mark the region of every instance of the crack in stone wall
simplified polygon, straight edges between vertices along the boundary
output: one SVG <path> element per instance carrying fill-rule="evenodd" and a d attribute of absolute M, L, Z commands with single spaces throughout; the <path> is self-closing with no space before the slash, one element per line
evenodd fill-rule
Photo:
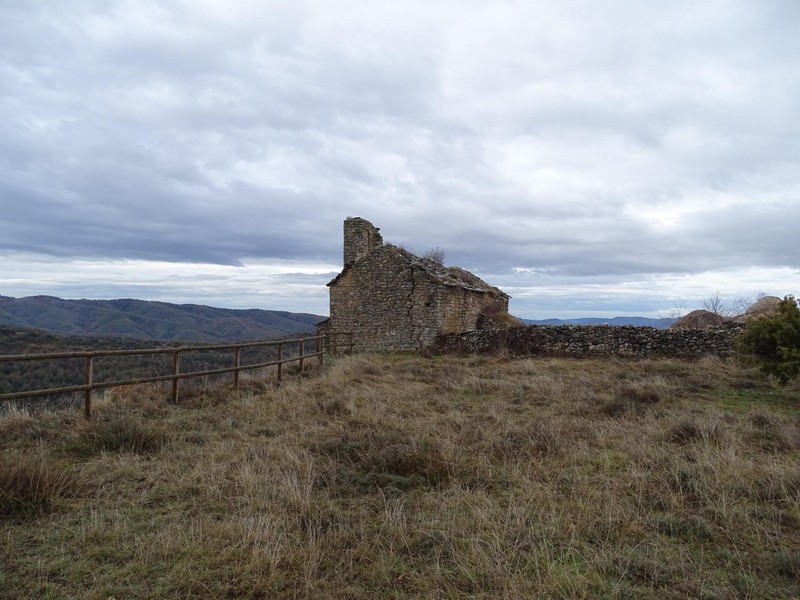
<path fill-rule="evenodd" d="M 416 320 L 414 316 L 415 295 L 417 286 L 416 281 L 416 269 L 411 265 L 410 272 L 410 289 L 408 295 L 408 307 L 407 316 L 408 322 L 412 324 L 410 333 L 411 339 L 411 345 L 416 349 L 420 349 L 419 342 L 420 334 L 417 333 L 415 324 Z"/>

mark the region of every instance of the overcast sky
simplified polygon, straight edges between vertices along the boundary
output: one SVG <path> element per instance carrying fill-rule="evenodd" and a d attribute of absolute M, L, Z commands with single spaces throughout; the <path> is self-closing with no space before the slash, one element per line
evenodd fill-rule
<path fill-rule="evenodd" d="M 361 215 L 380 228 L 385 240 L 421 254 L 436 246 L 446 252 L 446 264 L 463 266 L 512 295 L 511 312 L 529 318 L 666 314 L 698 307 L 700 300 L 717 292 L 725 298 L 800 293 L 800 3 L 795 0 L 625 1 L 390 1 L 52 0 L 0 0 L 0 295 L 20 297 L 42 293 L 69 298 L 142 298 L 240 308 L 265 308 L 328 314 L 327 282 L 341 269 L 342 219 Z"/>

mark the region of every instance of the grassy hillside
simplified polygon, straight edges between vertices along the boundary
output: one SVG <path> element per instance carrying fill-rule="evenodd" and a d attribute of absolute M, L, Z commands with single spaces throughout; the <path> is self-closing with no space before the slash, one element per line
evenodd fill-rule
<path fill-rule="evenodd" d="M 800 587 L 800 386 L 779 387 L 734 362 L 658 360 L 468 359 L 387 355 L 341 358 L 323 371 L 285 381 L 282 386 L 253 378 L 238 396 L 219 386 L 197 391 L 177 406 L 165 404 L 162 391 L 144 388 L 117 390 L 98 403 L 96 420 L 86 424 L 77 411 L 32 417 L 16 411 L 0 419 L 0 598 L 459 598 L 793 598 Z"/>
<path fill-rule="evenodd" d="M 170 341 L 212 343 L 232 341 L 260 340 L 312 333 L 317 322 L 325 318 L 318 315 L 254 309 L 242 310 L 225 309 L 196 305 L 184 305 L 128 299 L 112 300 L 68 300 L 47 296 L 35 296 L 24 298 L 0 297 L 0 325 L 41 329 L 49 332 L 79 335 L 100 335 L 123 336 Z"/>

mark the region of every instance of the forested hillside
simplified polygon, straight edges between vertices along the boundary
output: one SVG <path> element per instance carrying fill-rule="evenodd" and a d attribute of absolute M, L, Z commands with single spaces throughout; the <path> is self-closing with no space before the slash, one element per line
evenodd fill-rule
<path fill-rule="evenodd" d="M 100 336 L 121 336 L 155 340 L 216 343 L 221 342 L 272 339 L 313 332 L 316 324 L 325 317 L 313 314 L 255 309 L 237 310 L 189 304 L 183 305 L 131 299 L 107 300 L 66 300 L 49 296 L 14 298 L 0 296 L 0 325 L 27 328 L 36 328 L 55 333 Z"/>
<path fill-rule="evenodd" d="M 16 328 L 0 325 L 0 355 L 63 353 L 90 350 L 126 350 L 154 348 L 184 347 L 184 343 L 107 336 L 97 337 L 54 334 L 35 329 Z M 48 389 L 84 384 L 84 358 L 67 358 L 6 362 L 0 362 L 0 394 L 40 389 Z M 94 378 L 96 382 L 121 380 L 166 375 L 172 372 L 171 353 L 154 355 L 110 356 L 97 357 L 94 362 Z M 232 350 L 203 350 L 181 352 L 181 371 L 186 372 L 199 371 L 232 366 Z M 253 364 L 274 359 L 275 347 L 256 347 L 243 349 L 240 354 L 241 364 Z M 16 405 L 33 408 L 43 406 L 39 397 Z M 47 404 L 60 404 L 63 399 L 50 396 Z M 11 404 L 7 402 L 0 407 L 0 411 Z M 294 351 L 288 348 L 284 354 Z"/>

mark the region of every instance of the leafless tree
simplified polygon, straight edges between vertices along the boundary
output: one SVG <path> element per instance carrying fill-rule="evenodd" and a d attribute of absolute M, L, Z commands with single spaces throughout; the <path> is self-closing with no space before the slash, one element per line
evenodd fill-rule
<path fill-rule="evenodd" d="M 668 312 L 666 316 L 674 322 L 678 320 L 687 313 L 683 305 L 679 303 L 675 303 L 671 309 Z"/>
<path fill-rule="evenodd" d="M 765 292 L 761 291 L 754 297 L 747 298 L 745 297 L 741 297 L 736 300 L 732 303 L 732 312 L 738 314 L 742 314 L 752 305 L 759 300 L 763 298 L 767 295 Z"/>
<path fill-rule="evenodd" d="M 721 296 L 719 292 L 715 292 L 714 294 L 701 300 L 701 308 L 716 315 L 727 317 L 731 316 L 732 310 L 730 306 Z"/>
<path fill-rule="evenodd" d="M 433 262 L 439 265 L 443 265 L 445 258 L 445 252 L 438 247 L 427 251 L 422 257 Z"/>

